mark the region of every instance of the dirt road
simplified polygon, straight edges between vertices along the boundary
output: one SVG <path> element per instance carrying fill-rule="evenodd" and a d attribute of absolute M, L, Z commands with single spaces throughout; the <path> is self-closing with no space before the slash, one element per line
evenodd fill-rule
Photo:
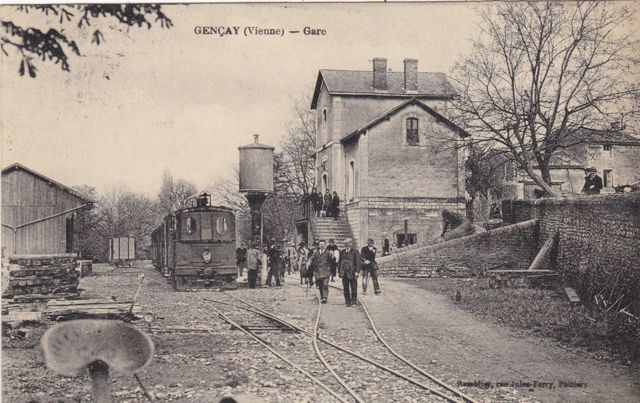
<path fill-rule="evenodd" d="M 532 399 L 546 402 L 640 402 L 640 373 L 622 366 L 595 360 L 582 353 L 568 350 L 549 340 L 520 335 L 507 329 L 482 322 L 457 308 L 448 298 L 400 281 L 385 280 L 383 285 L 384 293 L 378 296 L 367 295 L 363 298 L 384 335 L 404 355 L 412 358 L 424 368 L 443 374 L 447 380 L 455 384 L 460 382 L 476 384 L 466 390 L 473 396 L 497 393 L 505 399 L 518 401 Z M 496 382 L 503 382 L 514 387 L 496 388 Z M 486 387 L 495 389 L 491 393 Z"/>

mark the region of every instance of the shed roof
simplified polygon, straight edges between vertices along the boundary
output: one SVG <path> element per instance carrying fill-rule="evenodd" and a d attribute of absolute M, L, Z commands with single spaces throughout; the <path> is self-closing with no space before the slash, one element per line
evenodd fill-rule
<path fill-rule="evenodd" d="M 337 70 L 323 69 L 319 70 L 311 106 L 315 110 L 323 82 L 331 95 L 375 96 L 380 97 L 410 97 L 452 99 L 455 93 L 444 73 L 436 72 L 418 72 L 418 87 L 417 91 L 406 92 L 404 88 L 404 72 L 387 72 L 387 90 L 378 90 L 373 88 L 373 71 Z"/>
<path fill-rule="evenodd" d="M 27 172 L 32 175 L 42 180 L 79 199 L 85 203 L 95 203 L 95 201 L 90 199 L 71 188 L 64 185 L 19 163 L 14 163 L 2 169 L 2 174 L 3 176 L 14 170 L 21 170 Z"/>

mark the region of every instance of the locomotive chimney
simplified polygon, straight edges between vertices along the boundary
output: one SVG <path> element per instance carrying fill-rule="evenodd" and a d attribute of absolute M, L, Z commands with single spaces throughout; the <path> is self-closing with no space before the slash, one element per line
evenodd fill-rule
<path fill-rule="evenodd" d="M 386 58 L 373 58 L 373 88 L 379 90 L 387 90 L 387 62 Z"/>
<path fill-rule="evenodd" d="M 404 88 L 405 92 L 418 91 L 418 70 L 417 72 L 418 60 L 416 59 L 404 59 Z"/>

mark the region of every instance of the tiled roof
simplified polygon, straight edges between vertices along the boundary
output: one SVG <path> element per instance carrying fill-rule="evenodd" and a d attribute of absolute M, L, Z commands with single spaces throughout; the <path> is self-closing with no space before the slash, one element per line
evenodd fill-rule
<path fill-rule="evenodd" d="M 594 144 L 607 144 L 630 145 L 640 145 L 640 138 L 631 135 L 623 131 L 610 129 L 611 130 L 583 129 L 576 132 L 576 137 L 584 138 L 587 143 Z"/>
<path fill-rule="evenodd" d="M 387 90 L 378 90 L 373 88 L 373 71 L 334 70 L 322 69 L 319 73 L 311 106 L 312 110 L 316 108 L 322 82 L 324 82 L 330 94 L 359 95 L 403 97 L 453 98 L 455 92 L 443 73 L 423 72 L 418 72 L 418 91 L 404 92 L 404 72 L 387 72 Z"/>

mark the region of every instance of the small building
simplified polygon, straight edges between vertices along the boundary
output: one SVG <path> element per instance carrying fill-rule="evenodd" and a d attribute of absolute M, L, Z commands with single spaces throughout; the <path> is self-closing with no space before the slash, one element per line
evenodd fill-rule
<path fill-rule="evenodd" d="M 2 211 L 1 215 L 2 225 L 2 254 L 4 258 L 14 254 L 57 254 L 73 252 L 73 235 L 74 217 L 80 210 L 90 208 L 93 202 L 70 188 L 16 162 L 2 170 Z"/>
<path fill-rule="evenodd" d="M 380 246 L 385 237 L 391 242 L 412 244 L 438 237 L 441 230 L 441 212 L 444 208 L 463 211 L 465 198 L 464 139 L 469 135 L 447 118 L 447 108 L 455 93 L 443 73 L 418 72 L 418 60 L 404 59 L 404 72 L 388 72 L 386 59 L 376 57 L 371 71 L 319 70 L 311 106 L 316 112 L 317 133 L 316 166 L 318 190 L 336 192 L 340 196 L 349 231 L 357 245 L 363 246 L 370 237 Z"/>
<path fill-rule="evenodd" d="M 567 140 L 576 144 L 555 152 L 551 159 L 550 168 L 551 184 L 553 189 L 566 194 L 581 194 L 585 176 L 584 169 L 588 167 L 594 167 L 603 181 L 603 193 L 613 193 L 616 187 L 629 185 L 640 182 L 640 138 L 635 137 L 627 132 L 618 124 L 614 123 L 608 130 L 583 129 L 575 133 L 571 139 Z M 518 199 L 535 199 L 535 191 L 540 188 L 524 172 L 520 172 L 514 183 Z"/>

